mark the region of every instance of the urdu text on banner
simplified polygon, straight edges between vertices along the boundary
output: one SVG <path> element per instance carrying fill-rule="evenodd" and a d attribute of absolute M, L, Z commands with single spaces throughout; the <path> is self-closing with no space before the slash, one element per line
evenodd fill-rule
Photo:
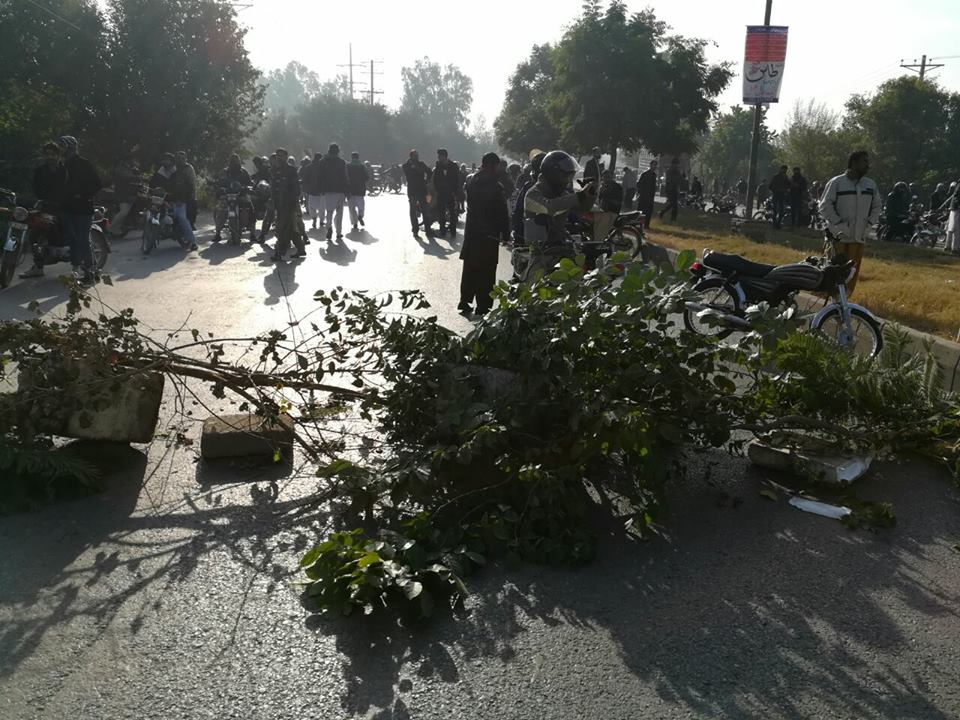
<path fill-rule="evenodd" d="M 743 103 L 751 104 L 774 103 L 778 102 L 786 55 L 788 26 L 747 26 L 747 30 L 743 71 Z"/>

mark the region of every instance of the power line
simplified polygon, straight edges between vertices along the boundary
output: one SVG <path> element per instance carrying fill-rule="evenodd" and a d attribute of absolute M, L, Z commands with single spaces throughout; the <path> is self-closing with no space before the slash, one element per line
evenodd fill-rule
<path fill-rule="evenodd" d="M 24 0 L 29 4 L 47 13 L 56 19 L 66 24 L 85 35 L 89 37 L 94 37 L 92 34 L 57 13 L 48 7 L 32 0 Z"/>
<path fill-rule="evenodd" d="M 926 70 L 932 70 L 940 68 L 944 66 L 943 64 L 937 64 L 930 62 L 930 59 L 924 54 L 919 64 L 917 64 L 915 58 L 913 64 L 904 64 L 902 58 L 900 66 L 905 69 L 911 70 L 918 73 L 921 81 L 925 79 Z"/>
<path fill-rule="evenodd" d="M 364 67 L 363 64 L 353 62 L 352 51 L 352 43 L 349 43 L 349 63 L 345 65 L 339 63 L 338 67 L 347 67 L 349 70 L 349 91 L 351 100 L 354 100 L 354 88 L 355 84 L 353 71 L 355 67 Z M 357 81 L 356 84 L 365 84 L 361 81 Z"/>
<path fill-rule="evenodd" d="M 375 71 L 375 65 L 384 63 L 380 60 L 369 60 L 364 63 L 369 62 L 369 73 L 370 77 L 368 95 L 369 93 L 369 101 L 370 105 L 375 105 L 375 95 L 382 95 L 384 91 L 375 90 L 375 75 L 383 75 L 383 73 L 379 71 Z"/>

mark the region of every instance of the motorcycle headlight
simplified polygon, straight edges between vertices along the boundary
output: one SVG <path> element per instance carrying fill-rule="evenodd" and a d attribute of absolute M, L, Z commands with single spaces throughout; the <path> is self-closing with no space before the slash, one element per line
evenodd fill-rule
<path fill-rule="evenodd" d="M 28 215 L 28 209 L 18 206 L 14 210 L 13 217 L 16 222 L 23 222 L 27 219 Z"/>

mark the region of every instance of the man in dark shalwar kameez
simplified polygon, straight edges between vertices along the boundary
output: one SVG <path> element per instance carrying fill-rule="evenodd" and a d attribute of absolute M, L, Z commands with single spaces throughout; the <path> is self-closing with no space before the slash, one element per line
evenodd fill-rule
<path fill-rule="evenodd" d="M 509 237 L 510 222 L 504 189 L 498 180 L 497 174 L 500 158 L 492 152 L 483 156 L 481 168 L 468 182 L 466 187 L 467 203 L 467 214 L 463 242 L 460 257 L 463 261 L 459 310 L 465 313 L 473 312 L 472 304 L 476 301 L 476 314 L 482 316 L 492 308 L 491 293 L 495 284 L 500 243 Z"/>

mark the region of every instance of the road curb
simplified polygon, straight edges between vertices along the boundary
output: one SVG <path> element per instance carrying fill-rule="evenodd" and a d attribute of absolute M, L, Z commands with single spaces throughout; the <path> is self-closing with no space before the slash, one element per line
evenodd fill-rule
<path fill-rule="evenodd" d="M 905 330 L 911 340 L 911 349 L 917 352 L 922 351 L 924 344 L 929 343 L 941 369 L 945 389 L 951 392 L 957 389 L 960 384 L 960 343 L 953 342 L 930 334 L 919 331 L 900 323 L 896 323 Z M 680 251 L 655 244 L 645 240 L 643 256 L 645 260 L 656 263 L 669 262 L 674 265 Z M 893 322 L 879 317 L 882 323 Z M 815 296 L 807 296 L 812 300 L 816 300 Z"/>

